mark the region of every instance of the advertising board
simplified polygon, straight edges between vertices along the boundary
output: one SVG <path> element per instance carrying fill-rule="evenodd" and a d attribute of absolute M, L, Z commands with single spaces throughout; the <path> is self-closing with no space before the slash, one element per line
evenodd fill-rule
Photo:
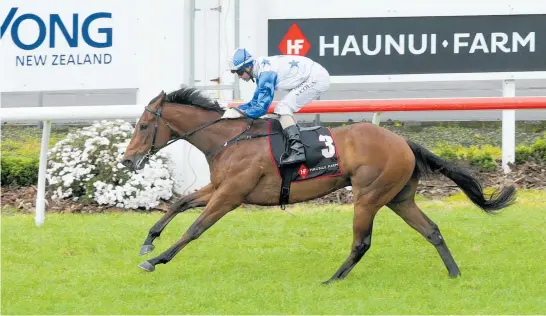
<path fill-rule="evenodd" d="M 543 71 L 546 71 L 546 15 L 540 14 L 520 15 L 454 16 L 345 18 L 275 19 L 268 19 L 268 54 L 305 55 L 324 65 L 333 76 L 419 74 Z"/>
<path fill-rule="evenodd" d="M 36 90 L 120 88 L 136 87 L 135 65 L 136 55 L 135 29 L 137 18 L 134 6 L 128 5 L 127 1 L 108 1 L 102 0 L 83 2 L 81 1 L 2 1 L 0 8 L 0 29 L 2 57 L 1 63 L 2 74 L 10 74 L 9 78 L 2 76 L 2 91 L 32 90 L 35 85 Z"/>

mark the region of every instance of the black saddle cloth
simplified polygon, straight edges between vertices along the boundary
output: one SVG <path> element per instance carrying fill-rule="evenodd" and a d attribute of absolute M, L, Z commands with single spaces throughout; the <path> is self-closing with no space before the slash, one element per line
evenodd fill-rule
<path fill-rule="evenodd" d="M 309 128 L 300 128 L 300 138 L 305 147 L 306 161 L 300 165 L 288 167 L 293 171 L 289 181 L 295 182 L 308 180 L 320 177 L 331 177 L 341 175 L 342 171 L 339 165 L 339 154 L 333 137 L 330 128 L 319 126 Z M 270 151 L 273 163 L 277 166 L 277 170 L 281 176 L 283 170 L 279 170 L 280 158 L 286 150 L 286 138 L 282 132 L 282 127 L 280 123 L 277 119 L 268 119 L 268 133 L 275 133 L 269 136 Z"/>

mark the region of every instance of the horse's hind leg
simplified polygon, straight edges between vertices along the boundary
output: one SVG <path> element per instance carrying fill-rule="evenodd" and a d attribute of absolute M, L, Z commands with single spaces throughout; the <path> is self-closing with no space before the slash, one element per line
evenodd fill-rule
<path fill-rule="evenodd" d="M 414 200 L 414 189 L 412 194 L 408 197 L 398 201 L 393 201 L 386 205 L 406 221 L 406 223 L 424 236 L 429 242 L 435 246 L 449 273 L 450 277 L 456 277 L 461 274 L 459 269 L 443 238 L 437 225 L 424 214 L 416 204 Z M 413 184 L 407 184 L 411 186 Z"/>
<path fill-rule="evenodd" d="M 178 214 L 192 208 L 206 206 L 211 197 L 213 190 L 213 186 L 209 183 L 208 185 L 195 192 L 184 197 L 175 203 L 149 231 L 149 233 L 141 248 L 140 255 L 143 255 L 152 252 L 154 249 L 153 241 L 157 238 L 172 219 Z"/>

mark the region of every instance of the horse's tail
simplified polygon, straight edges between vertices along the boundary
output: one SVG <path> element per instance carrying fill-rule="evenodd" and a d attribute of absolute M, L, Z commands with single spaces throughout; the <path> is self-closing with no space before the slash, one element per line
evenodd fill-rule
<path fill-rule="evenodd" d="M 416 165 L 414 171 L 414 176 L 418 179 L 438 171 L 442 174 L 450 179 L 457 184 L 473 203 L 490 215 L 493 211 L 502 209 L 514 203 L 516 198 L 516 190 L 514 186 L 503 188 L 500 192 L 496 190 L 491 194 L 489 198 L 485 197 L 480 183 L 465 170 L 449 162 L 444 160 L 431 152 L 424 147 L 411 141 L 407 141 L 416 158 Z"/>

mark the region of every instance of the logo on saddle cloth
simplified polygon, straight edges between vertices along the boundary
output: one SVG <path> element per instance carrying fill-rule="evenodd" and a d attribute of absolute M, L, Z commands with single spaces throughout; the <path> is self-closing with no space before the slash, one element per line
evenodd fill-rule
<path fill-rule="evenodd" d="M 323 127 L 316 127 L 309 129 L 301 128 L 300 137 L 305 148 L 306 158 L 306 162 L 296 167 L 295 171 L 292 176 L 291 181 L 295 182 L 307 180 L 319 177 L 329 176 L 330 177 L 341 175 L 341 169 L 338 164 L 339 158 L 333 137 L 329 128 Z M 273 162 L 277 167 L 280 176 L 279 168 L 280 158 L 286 150 L 286 139 L 282 132 L 282 127 L 277 119 L 268 119 L 268 125 L 269 133 L 277 133 L 269 136 L 270 150 Z"/>

